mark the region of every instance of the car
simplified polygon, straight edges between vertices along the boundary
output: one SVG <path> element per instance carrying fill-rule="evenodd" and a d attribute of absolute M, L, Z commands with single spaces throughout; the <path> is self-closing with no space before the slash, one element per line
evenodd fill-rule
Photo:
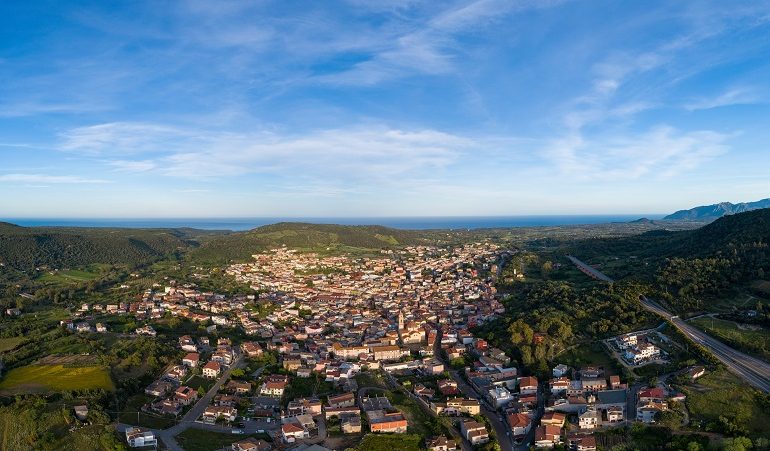
<path fill-rule="evenodd" d="M 230 432 L 232 432 L 232 434 L 244 434 L 244 431 L 240 429 L 234 429 Z"/>
<path fill-rule="evenodd" d="M 238 427 L 242 429 L 245 428 L 245 424 L 242 422 L 241 422 L 237 424 Z"/>
<path fill-rule="evenodd" d="M 266 432 L 264 431 L 266 430 L 260 429 L 256 431 L 256 433 L 263 434 Z"/>

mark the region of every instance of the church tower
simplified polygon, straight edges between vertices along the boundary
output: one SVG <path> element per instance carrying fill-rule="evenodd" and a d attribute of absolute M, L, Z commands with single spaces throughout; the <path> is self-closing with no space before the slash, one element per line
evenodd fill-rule
<path fill-rule="evenodd" d="M 399 310 L 398 321 L 398 329 L 399 331 L 403 331 L 405 328 L 403 311 L 401 310 Z"/>

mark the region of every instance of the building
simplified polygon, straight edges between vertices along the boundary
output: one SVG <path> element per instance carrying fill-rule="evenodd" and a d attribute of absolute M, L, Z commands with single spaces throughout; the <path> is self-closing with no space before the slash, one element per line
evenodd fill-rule
<path fill-rule="evenodd" d="M 362 429 L 361 416 L 357 413 L 353 414 L 349 414 L 340 416 L 340 423 L 341 431 L 345 434 L 353 434 L 360 433 Z"/>
<path fill-rule="evenodd" d="M 578 415 L 578 425 L 580 429 L 588 429 L 588 430 L 596 428 L 600 423 L 601 417 L 601 413 L 594 408 L 590 407 Z"/>
<path fill-rule="evenodd" d="M 192 353 L 188 353 L 182 360 L 182 363 L 187 366 L 193 368 L 197 367 L 199 364 L 200 359 L 200 355 L 196 352 L 190 352 Z"/>
<path fill-rule="evenodd" d="M 309 432 L 298 424 L 296 423 L 290 422 L 282 424 L 281 429 L 281 433 L 283 441 L 287 443 L 294 443 L 298 439 L 310 438 Z"/>
<path fill-rule="evenodd" d="M 337 395 L 330 395 L 327 399 L 329 406 L 334 408 L 343 407 L 351 407 L 355 405 L 356 400 L 354 394 L 350 392 Z"/>
<path fill-rule="evenodd" d="M 561 443 L 561 428 L 553 425 L 540 425 L 535 432 L 535 440 L 534 445 L 539 448 L 551 448 L 556 445 Z"/>
<path fill-rule="evenodd" d="M 429 441 L 426 448 L 430 451 L 457 451 L 457 445 L 455 441 L 447 439 L 445 436 L 439 436 Z"/>
<path fill-rule="evenodd" d="M 519 389 L 520 393 L 524 395 L 529 394 L 533 394 L 537 393 L 538 387 L 538 380 L 534 377 L 531 376 L 527 377 L 523 377 L 519 379 Z"/>
<path fill-rule="evenodd" d="M 215 378 L 219 376 L 221 369 L 221 363 L 214 361 L 209 361 L 203 368 L 202 373 L 204 377 L 211 378 Z"/>
<path fill-rule="evenodd" d="M 251 438 L 247 438 L 247 439 L 233 443 L 231 446 L 232 451 L 269 451 L 272 449 L 271 445 L 263 440 L 259 439 Z"/>
<path fill-rule="evenodd" d="M 460 423 L 461 434 L 474 446 L 475 446 L 489 442 L 489 434 L 484 425 L 473 420 L 465 420 Z"/>
<path fill-rule="evenodd" d="M 182 386 L 177 388 L 174 395 L 177 401 L 183 405 L 189 405 L 193 403 L 198 400 L 198 395 L 197 391 L 187 386 Z"/>
<path fill-rule="evenodd" d="M 529 415 L 521 413 L 510 413 L 507 418 L 509 426 L 514 437 L 522 436 L 527 434 L 530 430 L 532 425 Z"/>
<path fill-rule="evenodd" d="M 158 443 L 154 433 L 148 429 L 140 427 L 130 427 L 125 430 L 126 441 L 127 441 L 129 447 L 144 447 L 153 446 L 157 447 Z"/>
<path fill-rule="evenodd" d="M 370 426 L 370 430 L 375 433 L 379 432 L 386 433 L 406 433 L 407 431 L 408 423 L 406 418 L 400 411 L 388 411 L 377 409 L 379 410 L 371 410 L 366 412 Z"/>

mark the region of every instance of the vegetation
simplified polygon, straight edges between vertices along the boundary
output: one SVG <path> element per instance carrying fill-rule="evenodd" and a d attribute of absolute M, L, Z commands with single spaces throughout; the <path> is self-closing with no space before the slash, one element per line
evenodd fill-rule
<path fill-rule="evenodd" d="M 0 391 L 7 394 L 36 393 L 50 391 L 65 391 L 94 389 L 113 390 L 114 386 L 108 372 L 101 366 L 86 366 L 70 367 L 62 365 L 30 365 L 25 367 L 15 368 L 8 372 L 0 383 Z"/>
<path fill-rule="evenodd" d="M 251 437 L 268 441 L 269 437 L 264 434 L 246 435 L 237 435 L 201 430 L 190 428 L 178 435 L 176 438 L 179 444 L 187 451 L 212 451 L 219 450 L 225 447 L 229 448 L 232 443 Z"/>
<path fill-rule="evenodd" d="M 766 427 L 770 422 L 770 410 L 767 409 L 768 405 L 767 395 L 763 395 L 747 387 L 725 369 L 719 369 L 698 379 L 696 384 L 685 386 L 683 390 L 687 396 L 686 405 L 691 416 L 691 423 L 702 424 L 705 431 L 717 432 L 733 436 L 748 435 L 770 437 L 770 432 Z"/>
<path fill-rule="evenodd" d="M 421 436 L 416 434 L 373 434 L 371 433 L 366 435 L 362 441 L 356 449 L 360 451 L 418 451 L 420 448 Z"/>
<path fill-rule="evenodd" d="M 739 325 L 732 321 L 728 321 L 714 318 L 702 317 L 691 321 L 690 323 L 722 341 L 736 348 L 750 353 L 766 359 L 770 359 L 770 331 L 758 326 L 745 325 Z"/>

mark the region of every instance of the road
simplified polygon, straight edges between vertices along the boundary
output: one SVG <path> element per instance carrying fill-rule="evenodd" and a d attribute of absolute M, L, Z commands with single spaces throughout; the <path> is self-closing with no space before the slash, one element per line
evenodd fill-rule
<path fill-rule="evenodd" d="M 216 425 L 202 423 L 196 421 L 210 404 L 214 397 L 218 392 L 221 387 L 229 378 L 233 370 L 242 366 L 243 355 L 239 352 L 234 361 L 219 377 L 215 383 L 204 396 L 199 399 L 196 403 L 182 418 L 177 424 L 164 430 L 151 429 L 166 448 L 172 451 L 185 451 L 176 441 L 175 437 L 189 428 L 193 428 L 223 433 L 231 433 L 233 428 Z M 268 423 L 262 420 L 257 421 L 253 420 L 246 422 L 245 434 L 252 434 L 259 430 L 265 430 L 277 427 L 275 423 Z M 118 432 L 124 432 L 130 425 L 118 423 L 117 428 Z"/>
<path fill-rule="evenodd" d="M 672 323 L 676 327 L 686 336 L 707 349 L 723 364 L 731 371 L 759 390 L 770 393 L 770 364 L 757 358 L 747 355 L 728 346 L 696 328 L 666 310 L 656 302 L 644 296 L 640 296 L 640 302 L 648 310 L 661 316 Z M 599 280 L 612 282 L 612 279 L 573 256 L 567 257 L 583 272 Z"/>
<path fill-rule="evenodd" d="M 481 407 L 481 414 L 485 416 L 495 431 L 497 439 L 502 451 L 514 451 L 513 437 L 509 434 L 510 430 L 505 419 L 491 406 L 488 403 L 484 396 L 479 394 L 468 384 L 467 384 L 458 371 L 450 370 L 449 373 L 452 379 L 458 384 L 458 388 L 466 397 L 479 400 Z M 441 345 L 442 331 L 440 327 L 436 327 L 437 331 L 437 335 L 434 345 L 434 357 L 442 361 L 446 368 L 451 368 L 449 362 L 445 359 L 441 349 Z"/>

